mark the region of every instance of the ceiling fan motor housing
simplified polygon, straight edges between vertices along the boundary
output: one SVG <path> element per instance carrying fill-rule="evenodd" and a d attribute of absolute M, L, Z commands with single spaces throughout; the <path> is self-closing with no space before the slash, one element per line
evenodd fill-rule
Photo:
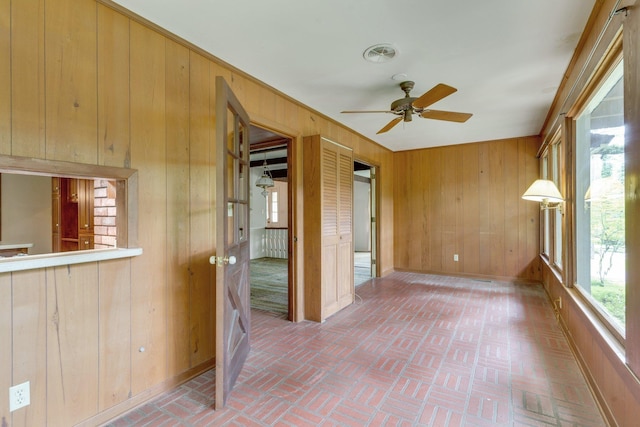
<path fill-rule="evenodd" d="M 393 112 L 398 115 L 402 115 L 405 122 L 412 121 L 412 114 L 418 114 L 419 112 L 414 108 L 412 104 L 418 98 L 414 97 L 410 97 L 409 95 L 414 86 L 414 81 L 406 81 L 401 83 L 400 84 L 400 88 L 406 93 L 405 97 L 397 100 L 392 103 L 390 109 Z"/>
<path fill-rule="evenodd" d="M 407 110 L 412 110 L 413 108 L 412 103 L 418 98 L 412 97 L 404 97 L 406 98 L 402 98 L 395 101 L 391 104 L 390 110 L 397 113 L 402 113 Z"/>

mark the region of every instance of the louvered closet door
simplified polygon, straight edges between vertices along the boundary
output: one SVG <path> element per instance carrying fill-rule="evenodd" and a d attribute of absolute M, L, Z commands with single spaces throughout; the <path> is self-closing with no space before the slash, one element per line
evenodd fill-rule
<path fill-rule="evenodd" d="M 353 171 L 352 151 L 326 140 L 322 140 L 321 155 L 321 177 L 322 187 L 321 191 L 322 203 L 322 305 L 323 319 L 353 302 L 354 294 L 352 266 L 352 196 Z"/>
<path fill-rule="evenodd" d="M 339 310 L 350 304 L 354 301 L 353 267 L 353 226 L 352 222 L 353 210 L 353 160 L 352 151 L 341 148 L 339 154 L 339 195 L 338 218 L 338 231 L 339 237 L 338 241 L 337 280 L 337 302 Z"/>

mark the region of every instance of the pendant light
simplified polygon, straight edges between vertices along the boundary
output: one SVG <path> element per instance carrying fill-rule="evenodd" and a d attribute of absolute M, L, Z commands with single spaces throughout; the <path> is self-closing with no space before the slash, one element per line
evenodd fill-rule
<path fill-rule="evenodd" d="M 273 179 L 267 167 L 266 155 L 265 153 L 265 158 L 263 164 L 263 173 L 261 177 L 256 181 L 255 185 L 263 189 L 261 194 L 266 197 L 268 195 L 268 191 L 265 189 L 275 186 Z"/>

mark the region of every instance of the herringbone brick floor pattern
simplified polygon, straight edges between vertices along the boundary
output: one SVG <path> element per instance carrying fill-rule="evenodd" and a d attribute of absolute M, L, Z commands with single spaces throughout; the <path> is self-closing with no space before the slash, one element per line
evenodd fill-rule
<path fill-rule="evenodd" d="M 213 411 L 215 372 L 209 371 L 168 393 L 112 422 L 111 426 L 464 426 L 606 426 L 559 325 L 541 286 L 407 273 L 393 273 L 385 278 L 372 280 L 356 288 L 356 302 L 321 324 L 312 322 L 291 323 L 275 315 L 252 311 L 252 350 L 224 410 Z"/>

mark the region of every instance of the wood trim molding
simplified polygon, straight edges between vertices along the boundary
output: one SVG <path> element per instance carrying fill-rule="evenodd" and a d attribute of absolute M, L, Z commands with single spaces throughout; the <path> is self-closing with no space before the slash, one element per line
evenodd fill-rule
<path fill-rule="evenodd" d="M 117 249 L 100 249 L 81 251 L 63 252 L 48 254 L 21 256 L 0 259 L 0 273 L 12 272 L 54 267 L 109 260 L 132 257 L 142 255 L 143 252 L 141 248 L 125 248 Z"/>

